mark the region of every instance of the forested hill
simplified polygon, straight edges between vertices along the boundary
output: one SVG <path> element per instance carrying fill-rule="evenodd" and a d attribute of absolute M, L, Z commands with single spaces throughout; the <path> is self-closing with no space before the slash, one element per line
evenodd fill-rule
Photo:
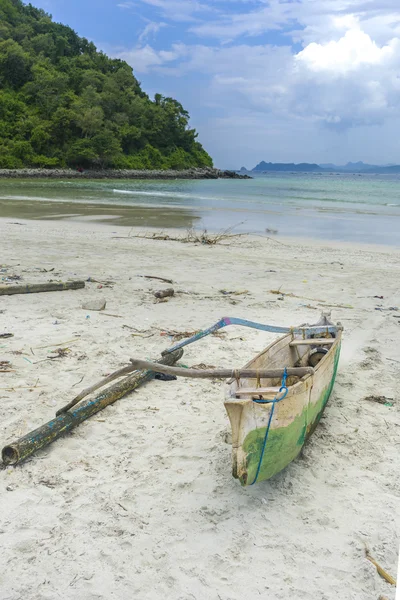
<path fill-rule="evenodd" d="M 0 168 L 43 167 L 109 167 L 129 169 L 181 168 L 212 166 L 211 158 L 196 140 L 197 133 L 188 126 L 189 116 L 178 101 L 157 94 L 153 101 L 143 92 L 129 65 L 123 61 L 109 58 L 86 39 L 80 37 L 69 27 L 53 22 L 49 15 L 31 5 L 25 5 L 19 0 L 0 0 Z"/>

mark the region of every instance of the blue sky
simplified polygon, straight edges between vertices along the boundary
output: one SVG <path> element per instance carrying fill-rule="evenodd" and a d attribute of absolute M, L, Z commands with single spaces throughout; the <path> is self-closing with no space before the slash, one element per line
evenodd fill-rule
<path fill-rule="evenodd" d="M 110 55 L 124 59 L 132 66 L 145 91 L 151 95 L 157 92 L 177 98 L 191 114 L 191 124 L 199 131 L 199 139 L 213 157 L 216 165 L 225 168 L 252 167 L 261 160 L 280 162 L 344 162 L 356 160 L 381 164 L 400 161 L 400 0 L 67 0 L 33 0 L 33 4 L 47 10 L 55 20 L 67 24 Z"/>

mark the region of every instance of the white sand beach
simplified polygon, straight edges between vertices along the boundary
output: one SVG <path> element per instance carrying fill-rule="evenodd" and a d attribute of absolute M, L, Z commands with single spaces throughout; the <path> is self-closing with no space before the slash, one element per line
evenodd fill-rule
<path fill-rule="evenodd" d="M 237 600 L 263 598 L 273 600 L 378 600 L 379 596 L 394 600 L 395 590 L 365 557 L 364 542 L 380 565 L 395 578 L 398 561 L 400 521 L 400 290 L 400 248 L 316 242 L 275 237 L 239 237 L 227 245 L 209 246 L 134 238 L 138 230 L 83 221 L 20 221 L 0 219 L 0 279 L 21 276 L 21 283 L 92 278 L 82 290 L 0 297 L 0 332 L 12 332 L 15 337 L 0 339 L 0 361 L 10 361 L 8 372 L 0 373 L 0 446 L 45 423 L 80 391 L 135 358 L 156 358 L 172 341 L 162 332 L 199 330 L 227 315 L 285 326 L 316 322 L 322 310 L 332 310 L 332 319 L 344 325 L 342 355 L 335 387 L 322 421 L 299 458 L 273 479 L 245 489 L 232 478 L 228 420 L 223 405 L 224 383 L 204 380 L 153 381 L 91 418 L 69 434 L 17 466 L 0 470 L 0 600 L 104 600 Z M 241 367 L 277 336 L 232 326 L 221 337 L 211 336 L 187 348 L 180 363 L 190 366 L 202 363 L 222 367 Z M 171 286 L 142 276 L 148 275 L 170 278 L 177 294 L 166 303 L 156 303 L 152 291 Z M 82 303 L 101 298 L 108 304 L 102 313 L 82 309 Z M 386 405 L 364 399 L 372 394 L 392 398 Z M 51 358 L 59 347 L 66 349 L 65 356 Z M 293 296 L 280 297 L 270 291 L 278 289 Z M 222 295 L 221 290 L 247 293 Z"/>

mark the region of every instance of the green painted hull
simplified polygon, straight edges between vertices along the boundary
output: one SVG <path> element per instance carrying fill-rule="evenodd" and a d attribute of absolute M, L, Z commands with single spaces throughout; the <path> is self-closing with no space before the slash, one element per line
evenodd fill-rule
<path fill-rule="evenodd" d="M 333 388 L 338 367 L 340 352 L 340 340 L 337 341 L 319 370 L 302 386 L 297 394 L 289 397 L 276 405 L 257 481 L 267 480 L 282 470 L 298 456 L 306 441 L 315 429 L 322 415 Z M 233 446 L 233 476 L 238 478 L 243 486 L 254 484 L 262 453 L 267 427 L 266 427 L 272 404 L 256 405 L 251 401 L 241 406 L 240 423 L 236 418 L 236 427 L 238 431 L 236 442 Z M 266 425 L 250 429 L 252 421 L 263 420 Z M 234 431 L 234 421 L 227 405 L 228 412 Z"/>

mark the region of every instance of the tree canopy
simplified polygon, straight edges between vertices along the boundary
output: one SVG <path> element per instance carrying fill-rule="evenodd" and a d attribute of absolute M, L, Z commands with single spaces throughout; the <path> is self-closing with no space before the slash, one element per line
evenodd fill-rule
<path fill-rule="evenodd" d="M 80 37 L 69 27 L 52 21 L 51 16 L 30 4 L 25 5 L 19 0 L 0 0 L 0 168 L 45 167 L 64 167 L 146 169 L 155 168 L 183 168 L 212 166 L 212 160 L 197 140 L 197 132 L 189 126 L 189 115 L 176 99 L 156 94 L 153 100 L 143 91 L 130 66 L 122 60 L 109 58 L 86 39 Z"/>

